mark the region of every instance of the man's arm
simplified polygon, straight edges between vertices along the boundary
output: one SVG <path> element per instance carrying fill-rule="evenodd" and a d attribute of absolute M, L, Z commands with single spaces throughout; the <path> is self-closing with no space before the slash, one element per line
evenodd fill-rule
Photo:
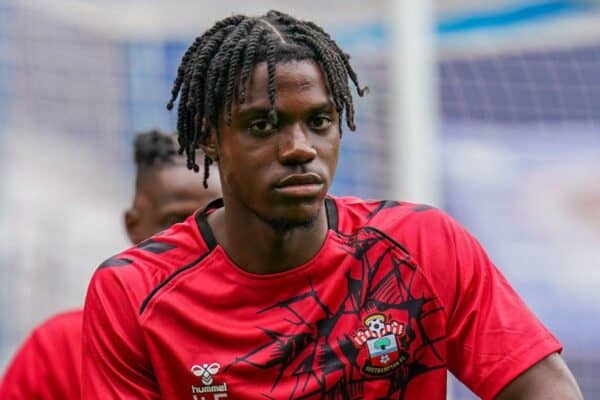
<path fill-rule="evenodd" d="M 422 262 L 448 310 L 447 336 L 447 353 L 448 369 L 461 381 L 482 399 L 581 399 L 580 391 L 568 389 L 575 386 L 574 379 L 557 353 L 561 351 L 562 345 L 531 311 L 490 260 L 483 248 L 469 232 L 449 217 L 441 214 L 442 227 L 437 226 L 437 231 L 441 231 L 436 247 L 431 251 L 433 263 Z M 553 393 L 550 398 L 536 393 Z M 441 224 L 431 218 L 434 223 Z"/>
<path fill-rule="evenodd" d="M 116 270 L 110 267 L 97 270 L 88 288 L 83 316 L 82 397 L 87 400 L 122 399 L 157 400 L 161 398 L 153 370 L 145 350 L 144 341 L 137 317 L 137 308 L 130 296 L 120 274 L 129 273 L 124 270 Z"/>
<path fill-rule="evenodd" d="M 572 374 L 560 354 L 554 353 L 537 363 L 520 375 L 503 389 L 497 397 L 497 400 L 519 400 L 523 399 L 566 400 L 579 400 L 584 398 Z"/>

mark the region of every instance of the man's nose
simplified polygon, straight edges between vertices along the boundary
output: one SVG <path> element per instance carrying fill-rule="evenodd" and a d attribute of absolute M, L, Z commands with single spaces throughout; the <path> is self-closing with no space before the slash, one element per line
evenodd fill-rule
<path fill-rule="evenodd" d="M 310 138 L 310 133 L 305 131 L 301 125 L 302 124 L 295 124 L 288 127 L 281 134 L 281 138 L 279 146 L 279 157 L 282 164 L 287 165 L 305 164 L 311 161 L 316 157 L 317 153 L 312 144 Z"/>

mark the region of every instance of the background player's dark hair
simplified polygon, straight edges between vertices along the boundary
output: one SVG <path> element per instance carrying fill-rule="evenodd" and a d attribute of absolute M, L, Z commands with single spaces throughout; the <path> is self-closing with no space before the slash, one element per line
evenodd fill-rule
<path fill-rule="evenodd" d="M 277 62 L 312 59 L 322 67 L 335 106 L 340 116 L 340 131 L 344 110 L 348 127 L 354 131 L 354 109 L 348 79 L 352 81 L 360 96 L 364 95 L 366 88 L 361 88 L 355 72 L 349 62 L 349 57 L 323 29 L 314 23 L 300 20 L 280 12 L 272 10 L 260 17 L 237 15 L 222 19 L 196 39 L 183 55 L 172 90 L 172 97 L 167 106 L 170 111 L 179 95 L 179 102 L 177 120 L 178 139 L 182 150 L 187 155 L 187 167 L 197 172 L 199 168 L 195 160 L 195 150 L 207 137 L 211 127 L 217 127 L 219 112 L 224 110 L 226 123 L 231 124 L 231 108 L 233 101 L 245 103 L 247 80 L 254 66 L 266 60 L 268 69 L 268 94 L 272 110 L 268 113 L 271 123 L 277 123 L 277 116 L 274 109 L 275 97 L 275 66 Z M 208 168 L 212 161 L 205 155 L 204 185 L 207 186 Z"/>
<path fill-rule="evenodd" d="M 134 140 L 134 158 L 138 171 L 143 171 L 155 165 L 173 164 L 179 159 L 181 159 L 178 149 L 174 134 L 167 134 L 157 130 L 151 130 L 138 133 Z"/>

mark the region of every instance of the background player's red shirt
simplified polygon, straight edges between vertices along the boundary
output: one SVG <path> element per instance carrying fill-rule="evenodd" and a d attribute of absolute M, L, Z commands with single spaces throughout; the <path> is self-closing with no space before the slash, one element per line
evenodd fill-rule
<path fill-rule="evenodd" d="M 83 310 L 78 310 L 58 314 L 37 327 L 20 348 L 7 368 L 0 385 L 0 400 L 71 400 L 80 399 L 81 349 L 81 330 Z"/>
<path fill-rule="evenodd" d="M 515 377 L 546 356 L 560 349 L 560 344 L 535 318 L 489 260 L 477 241 L 447 215 L 430 207 L 398 202 L 367 202 L 352 198 L 329 198 L 326 203 L 330 231 L 322 248 L 312 260 L 292 270 L 272 275 L 249 274 L 234 264 L 214 239 L 203 212 L 105 262 L 97 271 L 88 290 L 84 320 L 84 363 L 82 392 L 85 399 L 127 398 L 204 400 L 229 398 L 246 399 L 445 399 L 446 375 L 448 368 L 485 400 L 494 396 Z"/>

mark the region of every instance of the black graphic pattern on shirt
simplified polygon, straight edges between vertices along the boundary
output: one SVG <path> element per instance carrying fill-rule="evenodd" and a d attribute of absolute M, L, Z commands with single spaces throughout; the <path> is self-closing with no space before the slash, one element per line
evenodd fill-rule
<path fill-rule="evenodd" d="M 377 206 L 368 214 L 367 219 L 369 221 L 373 218 L 381 211 L 388 208 L 393 208 L 398 206 L 402 203 L 400 203 L 396 201 L 388 200 L 384 200 L 380 202 L 379 202 Z"/>
<path fill-rule="evenodd" d="M 269 392 L 261 394 L 266 398 L 281 398 L 285 390 L 285 397 L 292 399 L 322 398 L 327 399 L 363 399 L 367 382 L 378 381 L 387 387 L 386 399 L 403 399 L 408 385 L 414 377 L 445 366 L 445 361 L 436 348 L 436 343 L 443 341 L 444 337 L 430 337 L 423 321 L 442 310 L 433 297 L 426 297 L 422 291 L 423 286 L 416 287 L 415 281 L 423 278 L 402 247 L 376 229 L 366 228 L 355 235 L 343 237 L 347 246 L 343 248 L 354 258 L 356 266 L 346 274 L 346 292 L 335 306 L 327 305 L 311 284 L 307 291 L 263 309 L 259 313 L 279 312 L 284 311 L 287 315 L 285 321 L 289 329 L 283 332 L 262 328 L 265 338 L 264 344 L 233 361 L 224 371 L 243 363 L 262 370 L 276 369 L 277 375 Z M 354 318 L 358 323 L 368 313 L 381 313 L 402 312 L 407 315 L 406 330 L 398 344 L 409 356 L 406 362 L 381 377 L 363 373 L 358 362 L 360 350 L 352 342 L 349 331 L 335 331 L 342 319 Z M 285 377 L 288 382 L 286 388 L 280 387 Z M 311 317 L 298 310 L 310 310 Z M 293 388 L 288 387 L 290 376 L 294 383 Z M 319 314 L 319 318 L 314 319 L 315 311 Z"/>
<path fill-rule="evenodd" d="M 136 246 L 137 248 L 156 254 L 161 254 L 177 247 L 175 245 L 162 242 L 152 239 L 148 239 L 143 241 Z"/>
<path fill-rule="evenodd" d="M 97 269 L 101 269 L 111 267 L 118 267 L 125 266 L 129 265 L 133 263 L 133 260 L 128 258 L 112 257 L 111 257 L 100 264 Z"/>

